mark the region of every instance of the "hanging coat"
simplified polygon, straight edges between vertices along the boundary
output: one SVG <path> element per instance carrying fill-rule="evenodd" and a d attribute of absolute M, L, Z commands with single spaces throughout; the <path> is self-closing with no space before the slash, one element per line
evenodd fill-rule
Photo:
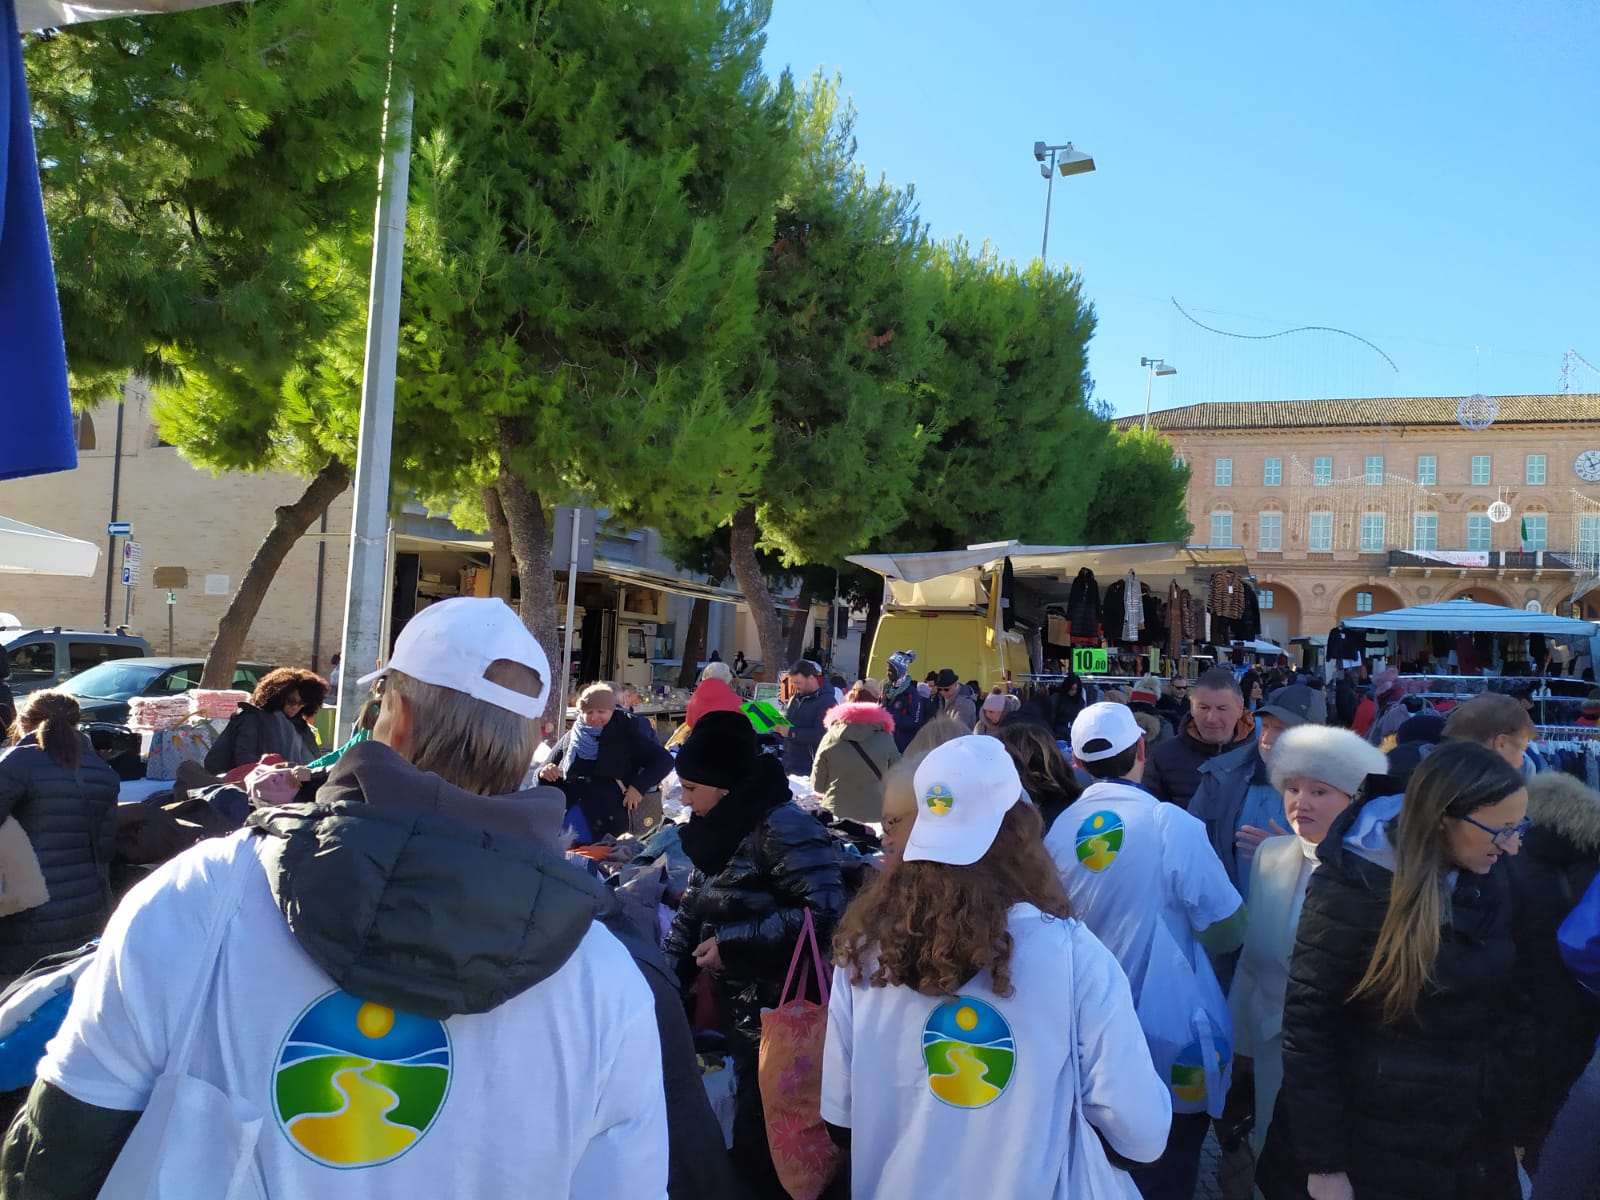
<path fill-rule="evenodd" d="M 1244 609 L 1240 636 L 1242 640 L 1251 641 L 1258 639 L 1261 634 L 1261 621 L 1258 596 L 1255 589 L 1246 584 L 1242 586 L 1244 594 Z"/>
<path fill-rule="evenodd" d="M 1144 615 L 1139 582 L 1134 571 L 1130 570 L 1124 578 L 1124 603 L 1122 641 L 1129 643 L 1137 643 Z"/>
<path fill-rule="evenodd" d="M 1170 659 L 1177 660 L 1181 656 L 1186 626 L 1188 619 L 1187 593 L 1182 591 L 1175 580 L 1169 584 L 1167 603 L 1167 630 L 1166 653 Z"/>
<path fill-rule="evenodd" d="M 1089 568 L 1081 568 L 1071 586 L 1067 609 L 1067 617 L 1073 638 L 1099 639 L 1101 625 L 1100 590 L 1094 574 Z"/>

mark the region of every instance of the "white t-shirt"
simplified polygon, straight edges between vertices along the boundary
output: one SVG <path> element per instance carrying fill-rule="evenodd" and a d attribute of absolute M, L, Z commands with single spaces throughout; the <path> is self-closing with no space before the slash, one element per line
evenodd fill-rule
<path fill-rule="evenodd" d="M 837 969 L 830 1005 L 821 1105 L 823 1120 L 851 1129 L 852 1194 L 857 1197 L 979 1196 L 1043 1198 L 1072 1195 L 1064 1180 L 1075 1105 L 1121 1154 L 1138 1161 L 1155 1161 L 1164 1150 L 1170 1122 L 1170 1103 L 1141 1036 L 1125 978 L 1112 957 L 1078 921 L 1049 918 L 1032 905 L 1018 904 L 1010 913 L 1012 996 L 996 997 L 987 970 L 974 978 L 957 997 L 936 999 L 903 987 L 851 985 L 848 971 Z"/>
<path fill-rule="evenodd" d="M 252 1104 L 265 1116 L 255 1157 L 267 1195 L 275 1199 L 563 1196 L 625 1200 L 666 1195 L 668 1149 L 659 1046 L 652 993 L 622 944 L 597 923 L 558 972 L 488 1013 L 431 1020 L 366 1003 L 339 990 L 302 950 L 279 913 L 257 854 L 259 838 L 243 835 L 204 843 L 167 864 L 128 895 L 112 918 L 94 962 L 77 985 L 69 1014 L 39 1067 L 39 1076 L 83 1102 L 112 1109 L 141 1111 L 203 983 L 196 979 L 212 916 L 223 902 L 233 871 L 253 872 L 223 941 L 214 985 L 199 1027 L 189 1072 Z"/>
<path fill-rule="evenodd" d="M 1209 960 L 1193 934 L 1233 915 L 1243 903 L 1211 845 L 1204 824 L 1176 805 L 1160 802 L 1146 790 L 1125 782 L 1098 780 L 1056 819 L 1044 841 L 1063 878 L 1074 911 L 1115 956 L 1127 974 L 1156 1066 L 1172 1084 L 1175 1111 L 1220 1110 L 1231 1053 L 1231 1020 Z M 1206 1087 L 1204 1062 L 1208 1040 L 1224 1087 Z"/>

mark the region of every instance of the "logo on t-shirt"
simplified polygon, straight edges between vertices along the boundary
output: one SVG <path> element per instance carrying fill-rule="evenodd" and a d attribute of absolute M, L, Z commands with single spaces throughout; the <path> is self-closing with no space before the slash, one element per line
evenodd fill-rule
<path fill-rule="evenodd" d="M 1095 872 L 1103 871 L 1114 861 L 1123 844 L 1124 824 L 1120 817 L 1109 811 L 1096 811 L 1084 819 L 1076 834 L 1076 857 L 1082 865 Z"/>
<path fill-rule="evenodd" d="M 418 1017 L 335 991 L 311 1003 L 291 1028 L 280 1051 L 274 1079 L 274 1106 L 280 1129 L 299 1150 L 318 1163 L 343 1168 L 375 1166 L 400 1156 L 425 1135 L 443 1107 L 452 1074 L 449 1036 L 441 1021 Z"/>
<path fill-rule="evenodd" d="M 954 807 L 954 795 L 946 785 L 939 783 L 930 785 L 924 795 L 924 801 L 930 814 L 937 815 L 948 814 Z"/>
<path fill-rule="evenodd" d="M 973 1109 L 985 1107 L 1001 1097 L 1014 1073 L 1016 1052 L 1012 1031 L 1003 1016 L 993 1006 L 972 997 L 961 996 L 939 1003 L 925 1022 L 922 1043 L 931 1094 L 952 1107 Z"/>
<path fill-rule="evenodd" d="M 1170 1068 L 1169 1079 L 1173 1096 L 1179 1100 L 1197 1104 L 1204 1102 L 1207 1098 L 1207 1088 L 1205 1062 L 1205 1052 L 1199 1040 L 1192 1042 L 1179 1053 Z M 1225 1042 L 1215 1041 L 1213 1055 L 1215 1068 L 1220 1072 L 1229 1053 L 1229 1049 Z"/>

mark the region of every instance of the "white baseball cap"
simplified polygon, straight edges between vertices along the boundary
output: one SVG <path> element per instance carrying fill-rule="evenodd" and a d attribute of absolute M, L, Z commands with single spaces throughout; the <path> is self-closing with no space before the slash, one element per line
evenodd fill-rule
<path fill-rule="evenodd" d="M 963 866 L 977 862 L 990 849 L 1009 810 L 1026 796 L 1012 758 L 999 739 L 969 734 L 933 749 L 915 771 L 914 782 L 918 813 L 904 848 L 903 860 L 935 862 Z"/>
<path fill-rule="evenodd" d="M 1093 762 L 1111 758 L 1131 747 L 1144 736 L 1129 706 L 1112 702 L 1098 702 L 1084 708 L 1073 722 L 1071 729 L 1071 745 L 1074 756 L 1082 762 Z"/>
<path fill-rule="evenodd" d="M 360 678 L 359 684 L 366 685 L 393 669 L 421 682 L 458 691 L 531 720 L 543 715 L 550 693 L 551 673 L 547 654 L 512 609 L 500 598 L 459 597 L 438 602 L 417 613 L 402 629 L 389 662 L 379 669 Z M 542 686 L 535 697 L 503 686 L 485 677 L 490 665 L 499 660 L 509 660 L 535 671 Z"/>

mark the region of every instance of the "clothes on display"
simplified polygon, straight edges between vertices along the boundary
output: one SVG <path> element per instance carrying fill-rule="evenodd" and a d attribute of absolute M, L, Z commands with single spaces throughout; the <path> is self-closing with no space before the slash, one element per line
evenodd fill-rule
<path fill-rule="evenodd" d="M 1137 643 L 1144 618 L 1144 613 L 1139 582 L 1135 572 L 1130 569 L 1124 578 L 1122 633 L 1121 641 L 1128 643 Z"/>
<path fill-rule="evenodd" d="M 1075 639 L 1099 640 L 1101 628 L 1101 598 L 1100 589 L 1093 571 L 1088 568 L 1083 568 L 1078 571 L 1070 590 L 1066 614 L 1071 637 Z"/>

